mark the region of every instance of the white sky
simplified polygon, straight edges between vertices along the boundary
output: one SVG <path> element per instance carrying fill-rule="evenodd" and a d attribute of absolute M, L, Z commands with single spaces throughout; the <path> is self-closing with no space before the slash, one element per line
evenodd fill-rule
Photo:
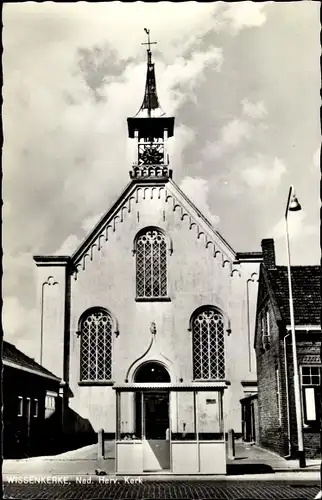
<path fill-rule="evenodd" d="M 292 264 L 315 264 L 320 262 L 319 226 L 320 135 L 319 112 L 320 67 L 319 2 L 297 2 L 184 3 L 160 2 L 155 4 L 110 2 L 104 3 L 37 3 L 29 2 L 5 4 L 3 12 L 4 132 L 3 173 L 4 221 L 3 232 L 4 258 L 4 321 L 5 337 L 32 354 L 32 336 L 40 321 L 34 310 L 36 293 L 32 255 L 73 251 L 102 213 L 108 210 L 129 179 L 128 172 L 131 167 L 131 147 L 127 138 L 126 118 L 137 113 L 143 99 L 145 71 L 144 27 L 150 28 L 152 39 L 159 43 L 154 48 L 158 93 L 163 109 L 176 117 L 175 138 L 169 142 L 174 179 L 208 217 L 236 251 L 260 250 L 260 240 L 265 237 L 276 237 L 277 260 L 281 264 L 285 263 L 283 217 L 289 185 L 294 184 L 303 210 L 290 216 Z"/>

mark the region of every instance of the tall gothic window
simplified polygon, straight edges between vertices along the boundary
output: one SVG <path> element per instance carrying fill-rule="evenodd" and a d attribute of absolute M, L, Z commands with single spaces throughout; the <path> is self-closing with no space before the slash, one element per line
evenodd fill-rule
<path fill-rule="evenodd" d="M 194 380 L 221 379 L 225 379 L 225 359 L 224 336 L 224 322 L 222 314 L 212 307 L 208 307 L 196 312 L 192 319 L 193 355 L 193 364 Z"/>
<path fill-rule="evenodd" d="M 112 376 L 112 334 L 113 324 L 112 319 L 109 313 L 103 309 L 92 309 L 85 314 L 81 321 L 81 342 L 80 365 L 80 381 L 104 381 L 111 380 Z"/>
<path fill-rule="evenodd" d="M 162 231 L 155 228 L 148 228 L 139 234 L 136 241 L 136 289 L 138 298 L 161 298 L 167 296 L 167 245 L 166 238 Z"/>

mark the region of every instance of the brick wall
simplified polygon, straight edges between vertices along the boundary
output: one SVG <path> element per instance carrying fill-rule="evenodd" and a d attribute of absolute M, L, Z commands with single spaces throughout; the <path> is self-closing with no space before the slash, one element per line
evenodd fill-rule
<path fill-rule="evenodd" d="M 316 364 L 320 362 L 320 351 L 321 341 L 318 340 L 316 335 L 312 337 L 310 334 L 297 335 L 297 346 L 298 362 L 299 366 L 312 365 Z M 293 380 L 294 374 L 291 338 L 288 338 L 287 347 L 287 364 L 289 379 L 289 390 L 290 412 L 291 436 L 291 442 L 294 457 L 296 455 L 297 441 L 297 435 L 296 412 L 294 390 Z M 319 458 L 321 454 L 320 435 L 320 431 L 319 427 L 313 428 L 303 428 L 304 443 L 305 453 L 307 458 Z"/>
<path fill-rule="evenodd" d="M 287 419 L 285 389 L 285 385 L 282 374 L 284 366 L 281 357 L 281 352 L 279 340 L 279 328 L 275 319 L 274 313 L 272 308 L 268 302 L 264 301 L 257 317 L 257 329 L 258 333 L 256 346 L 257 360 L 258 388 L 258 406 L 259 444 L 264 447 L 276 452 L 283 456 L 287 454 L 288 450 L 287 427 Z M 268 307 L 269 312 L 271 341 L 269 348 L 263 349 L 260 332 L 261 332 L 261 313 Z M 277 396 L 277 389 L 276 368 L 278 368 L 279 374 L 280 401 L 281 409 L 281 421 L 280 423 Z"/>

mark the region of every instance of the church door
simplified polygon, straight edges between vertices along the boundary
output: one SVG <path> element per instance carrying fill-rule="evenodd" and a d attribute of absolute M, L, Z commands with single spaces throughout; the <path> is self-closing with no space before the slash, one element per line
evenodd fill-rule
<path fill-rule="evenodd" d="M 165 389 L 153 389 L 140 392 L 136 396 L 136 429 L 137 435 L 142 435 L 143 449 L 143 471 L 157 471 L 170 469 L 170 433 L 169 404 L 169 391 Z M 157 383 L 170 382 L 169 374 L 163 366 L 155 362 L 150 362 L 141 366 L 136 375 L 135 382 L 144 382 Z"/>
<path fill-rule="evenodd" d="M 159 391 L 157 392 L 144 392 L 142 400 L 143 405 L 142 412 L 143 417 L 142 421 L 143 455 L 143 471 L 154 471 L 170 469 L 170 450 L 169 411 L 169 391 Z"/>

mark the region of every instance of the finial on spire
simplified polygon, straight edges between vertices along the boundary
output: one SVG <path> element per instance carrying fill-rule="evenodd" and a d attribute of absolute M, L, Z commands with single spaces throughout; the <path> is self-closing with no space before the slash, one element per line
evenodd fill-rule
<path fill-rule="evenodd" d="M 149 61 L 150 64 L 151 62 L 151 45 L 153 44 L 157 44 L 157 42 L 151 42 L 150 39 L 150 30 L 146 28 L 144 28 L 144 30 L 146 33 L 148 37 L 148 42 L 146 43 L 142 43 L 142 45 L 148 45 L 148 49 L 147 49 Z"/>

